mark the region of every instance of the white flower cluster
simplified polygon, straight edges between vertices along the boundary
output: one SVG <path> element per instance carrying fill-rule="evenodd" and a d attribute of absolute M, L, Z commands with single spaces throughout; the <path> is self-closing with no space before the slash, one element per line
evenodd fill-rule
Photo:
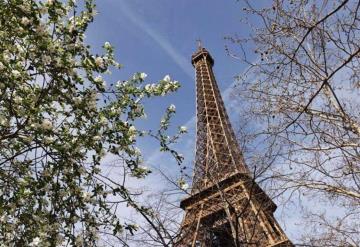
<path fill-rule="evenodd" d="M 157 84 L 149 84 L 145 85 L 144 90 L 145 88 L 146 93 L 151 94 L 159 95 L 163 96 L 167 94 L 170 91 L 174 91 L 180 87 L 180 86 L 179 82 L 175 81 L 171 81 L 171 79 L 169 75 L 167 75 Z"/>
<path fill-rule="evenodd" d="M 92 92 L 91 92 L 88 96 L 86 100 L 86 105 L 89 109 L 94 110 L 96 109 L 97 105 L 97 98 L 98 96 L 96 92 L 94 91 Z"/>
<path fill-rule="evenodd" d="M 47 130 L 52 130 L 53 126 L 53 125 L 51 121 L 47 119 L 44 119 L 41 124 L 42 129 Z"/>
<path fill-rule="evenodd" d="M 105 42 L 104 44 L 104 48 L 108 49 L 112 48 L 111 44 L 109 42 Z"/>
<path fill-rule="evenodd" d="M 97 57 L 96 56 L 95 61 L 96 66 L 102 69 L 105 67 L 104 59 L 101 57 Z"/>
<path fill-rule="evenodd" d="M 41 246 L 40 245 L 41 241 L 39 237 L 35 237 L 29 245 L 31 247 Z"/>
<path fill-rule="evenodd" d="M 181 178 L 178 180 L 178 184 L 180 188 L 180 189 L 185 190 L 187 190 L 189 187 L 189 185 L 185 182 L 183 178 Z"/>
<path fill-rule="evenodd" d="M 129 136 L 129 140 L 131 141 L 135 140 L 137 133 L 137 129 L 136 131 L 135 125 L 134 127 L 133 125 L 129 127 L 128 132 Z"/>
<path fill-rule="evenodd" d="M 54 142 L 55 140 L 55 138 L 50 136 L 46 136 L 45 138 L 44 136 L 44 143 L 46 144 L 50 144 Z"/>
<path fill-rule="evenodd" d="M 5 116 L 1 115 L 0 116 L 0 125 L 3 126 L 8 126 L 9 122 L 7 118 Z"/>
<path fill-rule="evenodd" d="M 173 104 L 172 104 L 168 107 L 168 111 L 171 112 L 175 112 L 176 110 L 176 106 Z"/>
<path fill-rule="evenodd" d="M 150 171 L 148 167 L 144 166 L 139 166 L 133 170 L 132 173 L 133 176 L 139 178 L 144 178 L 149 172 L 150 174 Z"/>
<path fill-rule="evenodd" d="M 134 147 L 134 154 L 137 156 L 141 156 L 141 151 L 138 147 Z"/>
<path fill-rule="evenodd" d="M 169 75 L 166 75 L 163 79 L 163 81 L 167 82 L 171 82 L 171 79 Z"/>
<path fill-rule="evenodd" d="M 147 76 L 147 74 L 143 72 L 139 73 L 136 73 L 134 74 L 132 79 L 135 80 L 139 80 L 140 78 L 141 81 L 145 80 L 145 79 Z"/>
<path fill-rule="evenodd" d="M 94 136 L 93 136 L 92 140 L 96 142 L 101 140 L 101 136 L 97 135 L 96 135 Z"/>
<path fill-rule="evenodd" d="M 79 106 L 82 102 L 82 97 L 78 96 L 76 97 L 74 97 L 73 100 L 74 101 L 75 105 Z"/>
<path fill-rule="evenodd" d="M 22 17 L 21 22 L 22 24 L 26 26 L 30 24 L 32 22 L 26 17 Z"/>
<path fill-rule="evenodd" d="M 21 73 L 17 70 L 12 70 L 12 73 L 15 78 L 19 78 L 21 75 Z"/>
<path fill-rule="evenodd" d="M 180 133 L 186 133 L 187 131 L 187 127 L 185 126 L 181 126 L 179 129 Z"/>

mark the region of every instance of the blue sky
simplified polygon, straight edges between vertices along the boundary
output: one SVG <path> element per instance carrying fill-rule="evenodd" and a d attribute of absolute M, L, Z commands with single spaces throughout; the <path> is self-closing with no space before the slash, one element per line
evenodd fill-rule
<path fill-rule="evenodd" d="M 234 77 L 246 69 L 245 65 L 227 55 L 225 51 L 226 42 L 223 37 L 231 35 L 246 36 L 250 28 L 241 22 L 243 5 L 241 1 L 231 0 L 216 1 L 212 0 L 182 0 L 178 1 L 164 0 L 98 0 L 97 5 L 98 14 L 87 34 L 87 40 L 92 46 L 96 53 L 106 40 L 115 46 L 117 60 L 124 65 L 123 69 L 112 74 L 110 80 L 116 81 L 126 79 L 136 72 L 144 72 L 148 74 L 148 82 L 154 82 L 162 78 L 167 74 L 181 82 L 182 86 L 178 92 L 168 96 L 150 100 L 146 102 L 146 110 L 148 117 L 139 124 L 145 129 L 156 129 L 160 119 L 167 106 L 175 104 L 178 112 L 172 121 L 174 127 L 181 125 L 187 125 L 189 132 L 176 147 L 185 157 L 185 165 L 191 165 L 194 158 L 195 124 L 195 91 L 194 72 L 191 62 L 191 56 L 197 47 L 196 39 L 201 39 L 204 47 L 208 49 L 215 60 L 214 70 L 220 90 L 223 92 L 223 97 L 235 129 L 239 117 L 236 113 L 236 104 L 233 104 L 230 96 L 231 88 L 235 80 Z M 147 140 L 140 142 L 140 146 L 149 165 L 165 169 L 175 176 L 178 172 L 177 165 L 166 155 L 160 154 L 155 143 Z M 150 176 L 148 186 L 159 187 L 158 178 Z M 287 231 L 291 233 L 297 229 L 292 221 Z M 282 219 L 288 221 L 291 219 Z"/>

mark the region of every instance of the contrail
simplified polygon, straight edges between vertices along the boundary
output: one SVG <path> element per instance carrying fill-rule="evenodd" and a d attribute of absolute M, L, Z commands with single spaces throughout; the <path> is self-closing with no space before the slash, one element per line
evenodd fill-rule
<path fill-rule="evenodd" d="M 172 59 L 182 70 L 185 74 L 192 78 L 194 77 L 194 73 L 192 67 L 187 59 L 175 49 L 167 39 L 153 28 L 151 27 L 141 18 L 127 5 L 126 1 L 122 1 L 120 9 L 123 15 L 127 17 L 132 23 L 144 32 L 156 42 Z"/>

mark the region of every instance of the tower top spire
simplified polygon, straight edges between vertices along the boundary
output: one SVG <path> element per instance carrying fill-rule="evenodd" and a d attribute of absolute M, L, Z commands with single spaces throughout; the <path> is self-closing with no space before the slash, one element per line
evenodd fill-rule
<path fill-rule="evenodd" d="M 208 61 L 211 66 L 213 66 L 214 62 L 213 58 L 212 57 L 208 51 L 203 47 L 202 42 L 200 39 L 197 40 L 198 44 L 198 48 L 196 52 L 192 55 L 192 63 L 195 68 L 195 64 L 202 59 L 204 59 Z"/>
<path fill-rule="evenodd" d="M 198 50 L 201 50 L 203 46 L 202 47 L 202 43 L 201 39 L 197 39 Z"/>

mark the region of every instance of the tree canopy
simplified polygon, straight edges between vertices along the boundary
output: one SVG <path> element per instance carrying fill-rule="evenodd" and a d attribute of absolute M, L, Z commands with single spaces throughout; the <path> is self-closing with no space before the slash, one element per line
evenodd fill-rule
<path fill-rule="evenodd" d="M 251 165 L 255 168 L 259 180 L 264 181 L 274 196 L 282 198 L 286 205 L 299 205 L 295 210 L 301 211 L 309 230 L 305 231 L 302 239 L 306 245 L 327 246 L 358 246 L 360 229 L 358 224 L 360 195 L 359 156 L 360 147 L 359 88 L 359 40 L 360 36 L 359 2 L 346 0 L 330 1 L 289 1 L 275 0 L 265 6 L 256 6 L 250 1 L 244 0 L 244 21 L 250 25 L 251 31 L 249 37 L 230 37 L 229 54 L 250 66 L 240 77 L 234 93 L 244 99 L 242 119 L 251 123 L 251 129 L 248 128 L 247 156 Z"/>
<path fill-rule="evenodd" d="M 0 204 L 0 241 L 3 246 L 54 246 L 71 244 L 77 246 L 94 246 L 102 234 L 109 234 L 115 238 L 124 231 L 134 232 L 136 225 L 126 222 L 116 215 L 117 201 L 128 205 L 145 214 L 147 209 L 137 204 L 132 198 L 132 194 L 121 182 L 112 180 L 102 174 L 102 158 L 108 153 L 118 157 L 118 161 L 126 170 L 128 175 L 138 178 L 144 178 L 150 171 L 142 165 L 142 155 L 136 144 L 137 137 L 148 133 L 138 130 L 134 122 L 145 115 L 142 99 L 165 95 L 179 88 L 179 83 L 166 76 L 156 83 L 143 85 L 146 78 L 146 73 L 136 73 L 131 79 L 108 83 L 104 79 L 104 74 L 121 67 L 114 57 L 114 50 L 111 44 L 107 42 L 103 45 L 103 54 L 92 54 L 90 47 L 84 41 L 85 33 L 96 13 L 95 6 L 92 0 L 83 0 L 78 7 L 74 0 L 62 1 L 9 0 L 0 2 Z M 163 135 L 174 109 L 169 106 L 159 131 L 153 134 L 165 149 L 170 139 Z"/>

